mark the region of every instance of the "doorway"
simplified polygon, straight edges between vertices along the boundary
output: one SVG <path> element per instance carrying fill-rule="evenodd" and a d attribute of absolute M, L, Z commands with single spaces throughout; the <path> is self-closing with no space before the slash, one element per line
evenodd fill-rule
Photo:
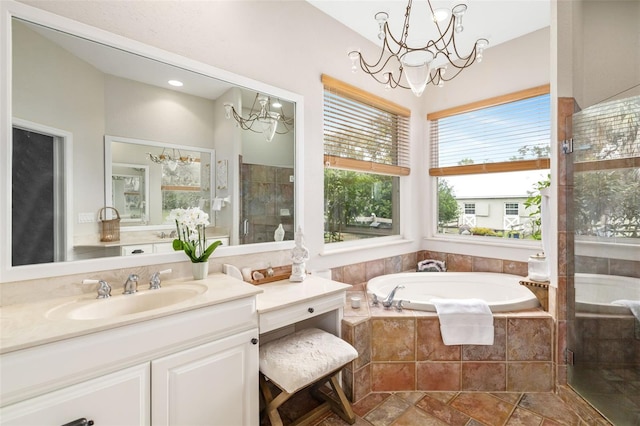
<path fill-rule="evenodd" d="M 12 266 L 46 263 L 64 260 L 66 245 L 65 230 L 64 157 L 64 138 L 42 132 L 23 126 L 14 126 L 12 136 Z"/>

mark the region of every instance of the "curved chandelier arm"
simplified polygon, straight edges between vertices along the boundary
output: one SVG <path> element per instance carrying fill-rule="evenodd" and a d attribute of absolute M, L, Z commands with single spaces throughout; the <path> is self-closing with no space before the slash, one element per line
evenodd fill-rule
<path fill-rule="evenodd" d="M 468 55 L 461 55 L 456 44 L 456 34 L 463 31 L 462 18 L 467 9 L 466 4 L 459 4 L 453 7 L 449 21 L 444 32 L 436 17 L 436 12 L 428 0 L 429 7 L 439 36 L 434 40 L 429 40 L 423 47 L 412 47 L 407 44 L 409 29 L 412 0 L 408 0 L 404 20 L 404 25 L 399 38 L 394 37 L 389 28 L 387 12 L 380 12 L 374 15 L 379 27 L 378 37 L 382 42 L 382 48 L 380 54 L 374 62 L 367 62 L 359 50 L 350 51 L 348 55 L 352 62 L 352 71 L 357 71 L 358 66 L 377 81 L 389 88 L 400 87 L 410 89 L 419 97 L 427 84 L 442 86 L 443 82 L 452 80 L 464 69 L 470 66 L 476 61 L 481 62 L 483 51 L 489 44 L 487 39 L 481 38 L 476 41 Z M 445 77 L 447 67 L 451 67 L 455 71 Z M 444 65 L 432 66 L 439 63 L 438 57 L 446 60 Z M 401 83 L 404 74 L 408 84 Z"/>

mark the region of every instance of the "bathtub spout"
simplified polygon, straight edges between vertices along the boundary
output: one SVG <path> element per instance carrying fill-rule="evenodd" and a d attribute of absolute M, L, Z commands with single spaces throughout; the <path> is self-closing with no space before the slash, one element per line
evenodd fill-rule
<path fill-rule="evenodd" d="M 388 308 L 392 306 L 396 291 L 399 289 L 401 289 L 405 287 L 402 285 L 397 285 L 388 295 L 382 302 L 383 307 Z"/>

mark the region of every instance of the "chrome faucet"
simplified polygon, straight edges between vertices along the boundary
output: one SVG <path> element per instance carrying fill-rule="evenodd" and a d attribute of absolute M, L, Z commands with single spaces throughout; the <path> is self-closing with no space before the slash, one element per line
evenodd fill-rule
<path fill-rule="evenodd" d="M 397 285 L 387 296 L 382 302 L 383 307 L 388 308 L 390 308 L 393 304 L 394 299 L 396 291 L 399 289 L 401 289 L 405 287 L 402 285 Z"/>
<path fill-rule="evenodd" d="M 149 284 L 149 289 L 152 290 L 160 289 L 161 287 L 161 274 L 169 273 L 172 272 L 172 269 L 167 269 L 165 270 L 164 270 L 153 273 L 150 279 Z"/>
<path fill-rule="evenodd" d="M 105 299 L 111 297 L 111 287 L 107 282 L 103 280 L 85 279 L 82 284 L 99 284 L 97 291 L 97 299 Z"/>
<path fill-rule="evenodd" d="M 138 275 L 134 274 L 130 274 L 124 284 L 124 289 L 123 294 L 133 294 L 137 292 L 137 286 L 139 278 Z"/>

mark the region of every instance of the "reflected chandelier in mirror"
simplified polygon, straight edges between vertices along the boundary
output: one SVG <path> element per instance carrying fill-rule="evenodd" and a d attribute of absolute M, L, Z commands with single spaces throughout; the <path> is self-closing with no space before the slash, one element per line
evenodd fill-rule
<path fill-rule="evenodd" d="M 163 227 L 170 228 L 163 220 L 162 190 L 166 199 L 194 198 L 188 203 L 208 209 L 217 227 L 225 228 L 229 245 L 249 244 L 256 247 L 218 248 L 217 254 L 244 254 L 292 247 L 292 242 L 261 244 L 273 240 L 240 238 L 239 231 L 248 220 L 250 231 L 262 227 L 275 229 L 283 216 L 291 232 L 301 217 L 303 191 L 297 171 L 303 161 L 300 142 L 301 126 L 296 126 L 288 135 L 275 134 L 267 150 L 225 117 L 225 103 L 249 106 L 257 93 L 283 104 L 277 131 L 291 130 L 292 118 L 301 119 L 303 110 L 302 96 L 70 20 L 18 2 L 7 0 L 0 3 L 1 20 L 6 23 L 0 29 L 3 41 L 0 51 L 3 66 L 0 70 L 1 97 L 4 107 L 0 109 L 0 119 L 14 126 L 1 126 L 2 139 L 10 142 L 0 145 L 0 186 L 15 189 L 13 195 L 5 194 L 0 211 L 1 233 L 13 242 L 0 256 L 0 282 L 13 281 L 112 268 L 112 263 L 101 257 L 122 256 L 122 247 L 87 251 L 80 256 L 75 246 L 86 246 L 86 240 L 99 238 L 98 211 L 108 205 L 118 205 L 123 213 L 121 242 L 139 231 L 160 233 Z M 250 165 L 254 167 L 286 167 L 286 181 L 296 185 L 286 189 L 292 193 L 282 208 L 275 199 L 266 199 L 263 205 L 272 207 L 269 223 L 251 223 L 253 217 L 243 217 L 241 168 Z M 157 141 L 156 146 L 141 147 L 140 155 L 107 160 L 103 155 L 106 134 L 143 141 Z M 120 266 L 146 265 L 181 260 L 179 254 L 144 250 L 145 254 L 119 261 Z M 40 145 L 36 151 L 45 159 L 29 159 L 19 151 L 21 140 L 37 140 Z M 50 175 L 44 194 L 32 194 L 32 202 L 27 197 L 25 188 L 35 188 L 32 177 Z M 18 261 L 13 254 L 26 252 L 24 240 L 32 241 L 36 234 L 44 240 L 29 245 L 30 257 Z M 206 170 L 195 152 L 209 152 Z M 215 184 L 215 174 L 223 174 L 227 181 L 218 188 Z M 168 86 L 168 81 L 177 79 L 184 83 L 182 87 Z M 14 159 L 16 154 L 26 160 L 21 170 Z M 224 170 L 212 169 L 216 164 L 225 164 Z M 222 206 L 221 210 L 210 210 L 213 204 Z M 148 177 L 138 170 L 148 167 Z M 238 107 L 238 112 L 246 116 L 247 110 Z M 46 224 L 41 230 L 36 223 Z"/>

